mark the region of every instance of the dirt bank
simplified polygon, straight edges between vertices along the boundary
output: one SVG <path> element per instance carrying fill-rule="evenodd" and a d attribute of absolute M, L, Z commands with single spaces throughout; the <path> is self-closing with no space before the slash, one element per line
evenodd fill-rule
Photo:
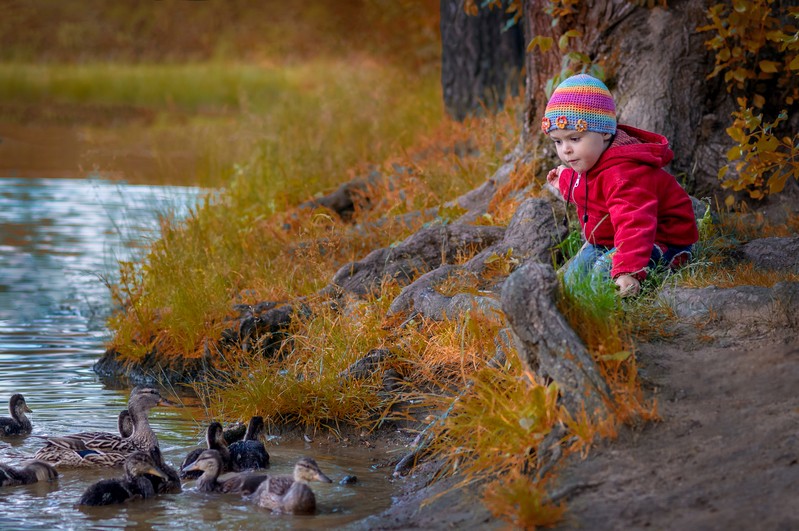
<path fill-rule="evenodd" d="M 762 311 L 781 312 L 779 307 L 762 307 L 760 312 L 734 312 L 728 307 L 721 318 L 701 322 L 688 318 L 675 324 L 671 339 L 638 345 L 640 375 L 648 392 L 657 399 L 661 421 L 635 429 L 625 428 L 615 440 L 602 441 L 584 461 L 576 457 L 562 464 L 557 490 L 567 489 L 573 494 L 565 499 L 569 511 L 558 529 L 799 529 L 799 345 L 795 328 L 788 326 L 763 326 Z M 426 487 L 434 467 L 427 464 L 404 481 L 405 492 L 388 511 L 359 523 L 357 528 L 383 529 L 504 528 L 507 524 L 492 517 L 479 501 L 477 489 L 454 491 L 430 501 L 437 494 L 448 490 L 450 483 L 436 483 Z M 772 324 L 793 319 L 788 315 L 773 315 Z"/>

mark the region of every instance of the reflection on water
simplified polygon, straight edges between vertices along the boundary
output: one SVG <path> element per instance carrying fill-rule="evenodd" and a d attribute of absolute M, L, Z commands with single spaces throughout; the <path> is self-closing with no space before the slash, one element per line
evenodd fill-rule
<path fill-rule="evenodd" d="M 116 432 L 116 416 L 126 406 L 128 389 L 111 389 L 100 382 L 90 368 L 103 352 L 108 333 L 103 324 L 111 301 L 100 277 L 114 276 L 117 260 L 131 259 L 146 240 L 156 235 L 159 215 L 184 215 L 201 191 L 191 188 L 129 185 L 93 180 L 0 178 L 0 407 L 4 416 L 11 393 L 22 392 L 32 410 L 33 435 L 25 437 L 0 439 L 0 462 L 18 464 L 43 444 L 37 436 L 96 430 Z M 335 483 L 314 486 L 319 506 L 318 515 L 307 517 L 275 516 L 236 496 L 204 494 L 194 491 L 190 482 L 184 492 L 117 507 L 78 509 L 73 506 L 85 488 L 96 480 L 121 474 L 120 470 L 63 470 L 58 483 L 0 488 L 0 529 L 113 529 L 124 528 L 165 529 L 169 527 L 227 529 L 340 527 L 388 506 L 393 489 L 384 470 L 372 470 L 373 457 L 368 451 L 323 447 L 315 443 L 287 442 L 269 447 L 273 473 L 291 473 L 294 461 L 302 455 L 312 455 Z M 154 409 L 150 418 L 167 461 L 177 467 L 189 450 L 200 443 L 198 421 L 204 413 L 191 396 L 177 396 L 183 407 L 162 407 Z M 359 477 L 357 484 L 343 487 L 336 482 L 347 474 Z"/>

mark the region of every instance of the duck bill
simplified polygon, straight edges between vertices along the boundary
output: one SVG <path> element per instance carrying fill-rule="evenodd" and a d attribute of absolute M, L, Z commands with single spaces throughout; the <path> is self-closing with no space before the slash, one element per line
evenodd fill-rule
<path fill-rule="evenodd" d="M 204 471 L 198 466 L 196 461 L 190 464 L 181 470 L 186 471 Z"/>
<path fill-rule="evenodd" d="M 330 478 L 320 471 L 317 471 L 315 478 L 317 481 L 325 483 L 332 483 L 332 481 Z"/>
<path fill-rule="evenodd" d="M 154 467 L 150 467 L 147 471 L 148 474 L 154 475 L 163 479 L 168 480 L 169 478 L 164 472 L 159 469 Z"/>
<path fill-rule="evenodd" d="M 174 407 L 178 405 L 178 404 L 167 399 L 163 397 L 161 397 L 157 404 L 157 405 L 161 406 Z"/>
<path fill-rule="evenodd" d="M 27 404 L 25 404 L 23 408 L 23 411 L 27 413 L 31 413 L 33 412 Z"/>

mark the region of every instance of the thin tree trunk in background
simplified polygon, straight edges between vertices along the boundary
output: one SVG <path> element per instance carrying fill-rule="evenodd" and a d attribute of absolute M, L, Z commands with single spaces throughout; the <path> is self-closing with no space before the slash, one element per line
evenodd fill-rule
<path fill-rule="evenodd" d="M 519 25 L 513 25 L 503 32 L 508 16 L 499 9 L 481 8 L 476 16 L 469 16 L 464 11 L 464 0 L 440 0 L 441 19 L 440 23 L 442 46 L 442 78 L 443 98 L 448 114 L 459 121 L 470 115 L 479 115 L 483 109 L 496 110 L 502 108 L 507 93 L 518 93 L 521 81 L 521 72 L 524 62 L 524 45 L 523 32 Z"/>

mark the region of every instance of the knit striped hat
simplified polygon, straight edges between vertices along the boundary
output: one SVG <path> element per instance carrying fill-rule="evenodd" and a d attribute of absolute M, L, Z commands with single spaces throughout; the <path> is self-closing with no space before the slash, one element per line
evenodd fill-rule
<path fill-rule="evenodd" d="M 546 135 L 554 128 L 575 130 L 579 132 L 586 131 L 615 134 L 617 126 L 614 100 L 606 85 L 602 81 L 586 74 L 580 74 L 568 78 L 561 82 L 554 91 L 545 109 L 545 116 L 542 120 L 542 130 Z"/>

